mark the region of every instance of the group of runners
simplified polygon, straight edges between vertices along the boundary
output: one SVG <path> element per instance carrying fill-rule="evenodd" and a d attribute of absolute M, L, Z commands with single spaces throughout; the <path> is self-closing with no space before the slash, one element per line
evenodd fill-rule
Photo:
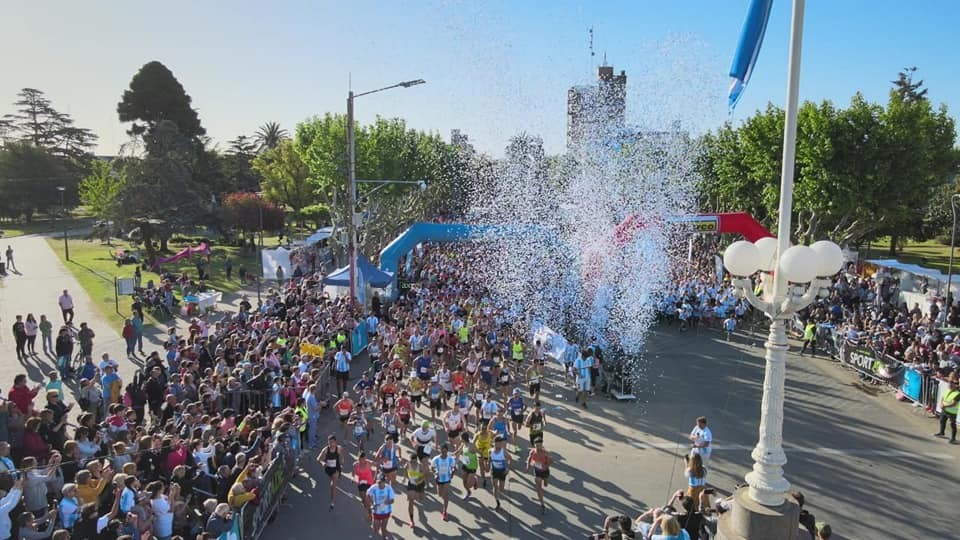
<path fill-rule="evenodd" d="M 531 474 L 541 513 L 546 513 L 545 492 L 549 484 L 552 458 L 543 441 L 549 420 L 540 399 L 546 368 L 543 347 L 524 338 L 530 334 L 522 321 L 508 321 L 500 310 L 466 280 L 454 279 L 462 270 L 441 252 L 428 252 L 418 261 L 415 282 L 422 283 L 387 309 L 375 301 L 373 312 L 363 323 L 370 334 L 369 358 L 371 363 L 350 390 L 344 391 L 332 405 L 341 427 L 315 457 L 329 477 L 329 509 L 334 510 L 337 490 L 348 470 L 375 533 L 384 536 L 401 490 L 406 502 L 406 524 L 412 527 L 426 519 L 426 493 L 436 492 L 441 520 L 447 520 L 450 498 L 475 499 L 501 510 L 514 471 L 521 469 Z M 479 495 L 489 489 L 491 498 Z"/>

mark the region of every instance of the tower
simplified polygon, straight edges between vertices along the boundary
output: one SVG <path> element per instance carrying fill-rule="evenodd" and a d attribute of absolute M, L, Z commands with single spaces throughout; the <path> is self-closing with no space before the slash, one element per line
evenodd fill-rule
<path fill-rule="evenodd" d="M 608 66 L 605 61 L 597 70 L 597 85 L 575 86 L 568 89 L 567 104 L 568 125 L 567 130 L 567 145 L 569 150 L 579 147 L 585 142 L 608 138 L 621 132 L 625 125 L 626 75 L 625 71 L 615 74 L 613 66 Z"/>

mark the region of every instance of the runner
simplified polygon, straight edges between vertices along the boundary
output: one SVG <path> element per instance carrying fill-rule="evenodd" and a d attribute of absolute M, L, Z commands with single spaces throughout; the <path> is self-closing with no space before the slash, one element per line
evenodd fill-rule
<path fill-rule="evenodd" d="M 458 402 L 454 401 L 452 408 L 444 416 L 443 422 L 448 439 L 448 442 L 452 442 L 454 444 L 458 444 L 460 435 L 464 429 L 464 415 L 459 406 Z"/>
<path fill-rule="evenodd" d="M 379 471 L 387 476 L 387 480 L 392 486 L 395 479 L 397 470 L 399 466 L 400 456 L 400 452 L 393 439 L 388 435 L 385 439 L 383 445 L 378 449 L 375 457 L 376 461 L 379 466 Z"/>
<path fill-rule="evenodd" d="M 436 378 L 443 393 L 443 401 L 445 405 L 449 399 L 453 394 L 453 390 L 452 373 L 445 365 L 441 364 L 436 376 Z"/>
<path fill-rule="evenodd" d="M 508 400 L 507 408 L 510 412 L 510 423 L 509 427 L 512 441 L 516 441 L 519 428 L 524 424 L 524 420 L 525 404 L 519 388 L 514 388 L 512 397 Z"/>
<path fill-rule="evenodd" d="M 487 393 L 486 398 L 482 401 L 481 408 L 480 423 L 484 425 L 489 424 L 499 409 L 499 405 L 494 398 L 494 394 L 492 391 Z"/>
<path fill-rule="evenodd" d="M 422 468 L 421 463 L 416 452 L 411 452 L 409 460 L 406 467 L 407 483 L 407 490 L 408 510 L 410 519 L 409 523 L 411 528 L 415 528 L 414 513 L 414 501 L 422 502 L 425 490 L 426 482 L 425 474 Z"/>
<path fill-rule="evenodd" d="M 437 377 L 433 377 L 430 381 L 430 386 L 428 387 L 427 394 L 429 402 L 430 414 L 431 421 L 436 421 L 437 415 L 443 410 L 442 391 Z"/>
<path fill-rule="evenodd" d="M 329 508 L 331 511 L 334 507 L 337 481 L 342 471 L 342 457 L 346 457 L 346 453 L 340 445 L 339 447 L 335 434 L 328 435 L 328 445 L 322 449 L 316 460 L 324 466 L 324 470 L 330 479 L 330 501 Z"/>
<path fill-rule="evenodd" d="M 382 537 L 386 537 L 389 520 L 395 498 L 395 493 L 392 487 L 386 483 L 386 477 L 382 474 L 378 474 L 376 485 L 368 489 L 366 493 L 369 505 L 372 506 L 372 519 L 373 529 L 375 533 Z"/>
<path fill-rule="evenodd" d="M 505 492 L 505 482 L 512 459 L 509 453 L 505 448 L 506 438 L 498 434 L 495 439 L 495 444 L 494 448 L 490 450 L 491 474 L 493 480 L 494 494 L 497 509 L 501 508 L 500 496 Z"/>
<path fill-rule="evenodd" d="M 392 439 L 395 443 L 399 443 L 399 417 L 396 411 L 396 405 L 391 404 L 381 418 L 381 424 L 386 432 L 388 438 Z"/>
<path fill-rule="evenodd" d="M 391 406 L 395 404 L 396 397 L 399 392 L 399 388 L 393 375 L 389 374 L 385 377 L 385 382 L 380 387 L 380 410 L 383 412 L 387 412 Z"/>
<path fill-rule="evenodd" d="M 539 401 L 535 401 L 533 409 L 526 418 L 524 425 L 529 428 L 529 439 L 532 446 L 543 442 L 544 430 L 546 423 L 546 417 Z"/>
<path fill-rule="evenodd" d="M 358 459 L 353 468 L 353 472 L 357 485 L 361 501 L 365 510 L 365 517 L 370 518 L 371 508 L 368 500 L 365 495 L 374 482 L 374 469 L 372 464 L 367 458 L 366 452 L 361 450 L 358 455 Z"/>
<path fill-rule="evenodd" d="M 425 383 L 415 375 L 412 375 L 408 381 L 407 385 L 412 406 L 412 417 L 415 418 L 416 410 L 420 405 L 422 401 L 423 392 L 425 388 Z"/>
<path fill-rule="evenodd" d="M 353 426 L 352 430 L 355 441 L 359 450 L 363 451 L 365 442 L 369 437 L 369 430 L 368 430 L 366 417 L 363 412 L 361 404 L 357 404 L 354 411 L 348 419 L 347 424 Z"/>
<path fill-rule="evenodd" d="M 472 395 L 473 403 L 473 407 L 475 411 L 475 416 L 478 432 L 480 428 L 484 423 L 483 420 L 482 407 L 487 398 L 479 383 L 475 387 Z"/>
<path fill-rule="evenodd" d="M 526 375 L 529 396 L 534 400 L 539 401 L 540 392 L 541 390 L 542 368 L 542 361 L 534 361 L 529 369 L 527 370 Z"/>
<path fill-rule="evenodd" d="M 479 469 L 484 489 L 487 485 L 486 474 L 489 470 L 490 466 L 490 462 L 489 457 L 493 442 L 494 437 L 487 423 L 481 423 L 479 430 L 475 438 L 475 446 L 478 457 Z"/>
<path fill-rule="evenodd" d="M 433 446 L 437 444 L 437 433 L 431 426 L 431 422 L 425 419 L 421 425 L 420 429 L 414 431 L 409 439 L 417 454 L 418 459 L 423 460 L 425 467 L 429 460 Z"/>
<path fill-rule="evenodd" d="M 480 381 L 482 384 L 483 390 L 492 390 L 494 381 L 494 371 L 497 365 L 497 361 L 490 355 L 485 355 L 479 366 L 480 374 Z"/>
<path fill-rule="evenodd" d="M 374 431 L 374 415 L 377 408 L 377 401 L 378 399 L 372 387 L 368 387 L 364 389 L 362 397 L 359 400 L 366 420 L 367 434 L 367 441 Z"/>
<path fill-rule="evenodd" d="M 461 364 L 461 366 L 465 374 L 467 387 L 472 388 L 476 384 L 479 370 L 480 360 L 476 357 L 480 348 L 475 346 L 468 356 Z"/>
<path fill-rule="evenodd" d="M 463 433 L 461 436 L 461 445 L 457 452 L 461 465 L 463 484 L 466 492 L 463 498 L 465 500 L 470 499 L 473 489 L 476 489 L 478 483 L 476 474 L 479 467 L 478 452 L 477 448 L 471 444 L 471 438 L 469 433 Z"/>
<path fill-rule="evenodd" d="M 511 368 L 505 360 L 501 362 L 501 367 L 497 375 L 497 380 L 498 392 L 501 397 L 505 397 L 507 389 L 512 385 L 513 380 Z"/>
<path fill-rule="evenodd" d="M 573 367 L 574 377 L 576 388 L 576 402 L 581 404 L 581 398 L 583 408 L 587 409 L 587 396 L 591 389 L 591 376 L 592 356 L 585 357 L 579 355 L 574 362 Z"/>
<path fill-rule="evenodd" d="M 544 450 L 542 440 L 536 442 L 527 459 L 527 470 L 532 464 L 534 468 L 536 490 L 541 510 L 541 514 L 545 513 L 544 497 L 544 489 L 547 487 L 549 478 L 549 468 L 552 460 L 548 453 Z"/>
<path fill-rule="evenodd" d="M 440 455 L 434 457 L 431 463 L 431 467 L 436 477 L 437 493 L 443 502 L 442 509 L 442 519 L 446 522 L 449 497 L 448 489 L 456 469 L 457 461 L 455 457 L 449 454 L 449 445 L 445 443 L 441 446 Z"/>
<path fill-rule="evenodd" d="M 509 423 L 506 417 L 503 409 L 499 409 L 489 423 L 489 429 L 497 436 L 503 437 L 506 441 L 510 439 Z"/>
<path fill-rule="evenodd" d="M 349 397 L 349 392 L 343 392 L 342 398 L 337 401 L 334 406 L 338 414 L 344 436 L 346 439 L 347 433 L 347 423 L 354 409 L 354 402 Z"/>
<path fill-rule="evenodd" d="M 405 440 L 407 431 L 412 419 L 412 406 L 408 392 L 404 389 L 400 394 L 400 398 L 398 399 L 396 409 L 400 424 L 400 437 Z"/>

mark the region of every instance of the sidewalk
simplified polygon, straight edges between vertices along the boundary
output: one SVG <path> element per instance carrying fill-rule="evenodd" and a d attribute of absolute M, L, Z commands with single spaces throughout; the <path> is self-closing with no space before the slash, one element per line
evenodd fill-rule
<path fill-rule="evenodd" d="M 39 320 L 42 313 L 53 323 L 54 335 L 63 322 L 57 300 L 65 288 L 69 291 L 74 300 L 75 308 L 74 325 L 84 322 L 95 332 L 94 347 L 94 357 L 97 361 L 102 353 L 107 352 L 120 363 L 119 373 L 125 382 L 130 381 L 137 367 L 126 358 L 124 341 L 119 334 L 120 328 L 104 319 L 90 298 L 48 245 L 44 235 L 29 235 L 9 239 L 0 239 L 1 251 L 5 251 L 8 245 L 14 249 L 14 259 L 18 272 L 8 271 L 7 275 L 0 279 L 0 354 L 6 360 L 0 363 L 0 387 L 4 396 L 11 385 L 16 374 L 26 373 L 32 383 L 42 382 L 46 373 L 56 368 L 53 353 L 47 355 L 43 354 L 39 336 L 36 348 L 38 355 L 24 362 L 17 363 L 12 328 L 16 316 L 31 313 Z M 67 396 L 67 402 L 74 402 L 73 397 Z M 71 384 L 71 390 L 77 390 Z"/>

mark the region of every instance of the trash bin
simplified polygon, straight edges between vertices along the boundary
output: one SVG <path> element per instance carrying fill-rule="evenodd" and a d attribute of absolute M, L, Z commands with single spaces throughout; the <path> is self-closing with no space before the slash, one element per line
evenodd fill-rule
<path fill-rule="evenodd" d="M 5 264 L 4 262 L 0 262 L 0 275 L 5 275 L 6 273 L 6 269 Z"/>

